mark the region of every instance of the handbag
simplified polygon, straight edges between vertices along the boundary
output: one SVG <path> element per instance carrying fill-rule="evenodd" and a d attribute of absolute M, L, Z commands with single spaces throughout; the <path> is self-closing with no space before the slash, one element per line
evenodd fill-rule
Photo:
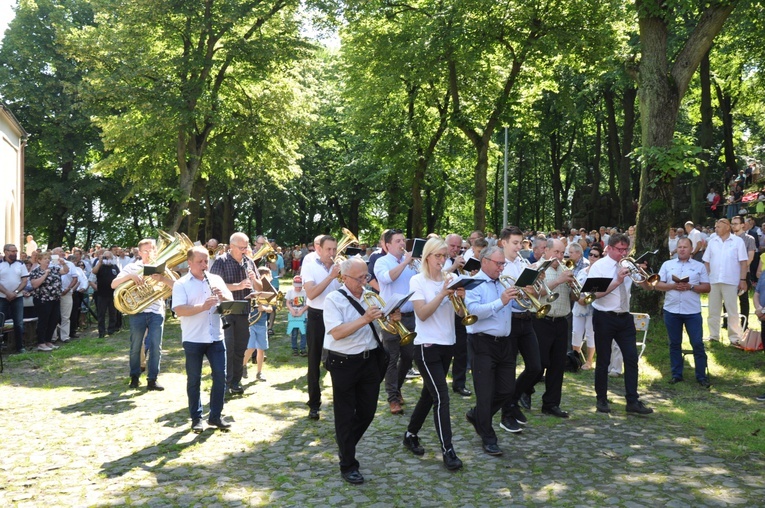
<path fill-rule="evenodd" d="M 369 323 L 376 341 L 378 345 L 376 357 L 380 378 L 379 382 L 383 382 L 388 369 L 390 359 L 390 355 L 384 347 L 378 335 L 373 323 Z M 337 290 L 346 297 L 354 308 L 362 315 L 364 315 L 365 311 L 361 305 L 347 294 L 346 292 L 341 289 Z"/>
<path fill-rule="evenodd" d="M 761 332 L 757 330 L 753 330 L 750 328 L 745 331 L 743 336 L 737 345 L 737 346 L 745 351 L 752 352 L 757 351 L 761 351 L 765 349 L 761 336 Z"/>

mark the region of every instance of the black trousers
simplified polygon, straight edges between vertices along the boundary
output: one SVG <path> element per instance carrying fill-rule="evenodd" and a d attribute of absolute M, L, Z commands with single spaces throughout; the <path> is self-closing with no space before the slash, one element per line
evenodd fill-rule
<path fill-rule="evenodd" d="M 407 430 L 414 435 L 419 433 L 432 407 L 434 414 L 435 430 L 444 453 L 452 448 L 452 430 L 450 418 L 450 405 L 449 392 L 446 377 L 453 356 L 453 346 L 434 344 L 430 346 L 415 345 L 414 361 L 418 368 L 422 377 L 424 385 L 417 403 L 411 417 Z"/>
<path fill-rule="evenodd" d="M 356 459 L 356 446 L 373 420 L 377 405 L 380 387 L 379 373 L 376 356 L 379 352 L 374 349 L 368 358 L 343 358 L 328 351 L 326 365 L 332 379 L 333 399 L 335 426 L 335 435 L 339 450 L 340 468 L 343 473 L 358 470 L 360 464 Z"/>
<path fill-rule="evenodd" d="M 524 369 L 515 382 L 514 391 L 503 409 L 503 417 L 508 415 L 510 407 L 516 405 L 522 393 L 534 393 L 533 388 L 539 378 L 541 371 L 541 362 L 539 354 L 539 347 L 536 335 L 534 331 L 532 319 L 524 319 L 513 317 L 510 337 L 511 351 L 514 364 L 517 364 L 517 357 L 519 352 L 524 360 Z"/>
<path fill-rule="evenodd" d="M 383 331 L 382 336 L 382 341 L 386 350 L 389 354 L 389 362 L 388 369 L 385 376 L 385 388 L 388 402 L 397 401 L 401 402 L 401 388 L 406 380 L 406 375 L 411 367 L 414 353 L 414 347 L 411 343 L 404 346 L 400 344 L 400 336 Z M 415 331 L 415 319 L 413 313 L 402 315 L 401 322 L 410 332 Z"/>
<path fill-rule="evenodd" d="M 308 354 L 307 381 L 309 398 L 308 403 L 309 408 L 313 410 L 319 410 L 321 406 L 320 367 L 325 332 L 325 328 L 323 318 L 323 311 L 319 309 L 309 308 L 307 312 L 306 335 Z"/>
<path fill-rule="evenodd" d="M 606 400 L 608 388 L 608 368 L 611 356 L 611 345 L 613 339 L 622 351 L 624 366 L 625 396 L 627 403 L 635 403 L 639 397 L 637 390 L 638 376 L 638 356 L 636 346 L 636 335 L 634 319 L 628 312 L 618 315 L 593 309 L 593 327 L 597 359 L 595 374 L 595 387 L 596 395 L 599 400 Z"/>
<path fill-rule="evenodd" d="M 240 385 L 243 373 L 243 364 L 249 338 L 249 324 L 247 315 L 227 315 L 226 319 L 229 325 L 224 331 L 224 336 L 226 351 L 226 386 L 229 388 Z"/>
<path fill-rule="evenodd" d="M 455 314 L 455 332 L 456 342 L 453 348 L 452 379 L 452 389 L 455 390 L 466 387 L 466 375 L 470 359 L 467 344 L 467 333 L 465 325 L 462 324 L 462 318 Z"/>
<path fill-rule="evenodd" d="M 565 368 L 568 342 L 568 321 L 566 317 L 550 318 L 546 317 L 532 321 L 539 346 L 541 365 L 541 369 L 536 381 L 538 383 L 541 379 L 544 371 L 545 375 L 545 392 L 542 398 L 542 408 L 548 409 L 556 406 L 560 406 L 562 394 L 562 386 Z"/>
<path fill-rule="evenodd" d="M 57 322 L 60 316 L 60 300 L 50 301 L 43 301 L 35 297 L 33 300 L 38 319 L 37 326 L 37 343 L 38 345 L 50 342 L 52 341 L 53 334 L 56 330 Z"/>
<path fill-rule="evenodd" d="M 492 425 L 492 418 L 507 402 L 513 393 L 515 386 L 515 358 L 510 340 L 506 337 L 493 337 L 482 334 L 470 334 L 468 340 L 470 341 L 473 353 L 472 364 L 474 388 L 476 398 L 475 415 L 475 427 L 484 444 L 497 444 L 497 437 Z"/>
<path fill-rule="evenodd" d="M 98 332 L 101 337 L 108 333 L 108 334 L 112 334 L 119 330 L 117 323 L 117 318 L 120 314 L 116 309 L 114 305 L 114 300 L 112 295 L 106 296 L 96 295 L 98 322 Z M 107 323 L 107 314 L 108 316 L 108 326 Z"/>
<path fill-rule="evenodd" d="M 70 316 L 70 335 L 76 333 L 80 325 L 80 320 L 81 308 L 83 300 L 83 293 L 79 291 L 74 291 L 72 294 L 73 303 L 72 301 L 72 310 Z"/>

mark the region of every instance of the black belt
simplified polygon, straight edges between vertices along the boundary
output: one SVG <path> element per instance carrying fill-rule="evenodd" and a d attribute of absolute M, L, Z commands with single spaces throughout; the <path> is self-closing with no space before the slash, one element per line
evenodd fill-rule
<path fill-rule="evenodd" d="M 308 309 L 309 314 L 310 313 L 314 313 L 323 314 L 323 309 L 318 309 L 310 307 Z"/>
<path fill-rule="evenodd" d="M 562 317 L 558 317 L 546 316 L 542 318 L 542 319 L 553 322 L 556 322 L 561 320 L 565 320 L 568 319 L 564 316 Z"/>
<path fill-rule="evenodd" d="M 597 309 L 593 309 L 599 312 L 619 317 L 624 316 L 630 314 L 627 310 L 627 312 L 606 311 L 601 311 Z"/>
<path fill-rule="evenodd" d="M 513 312 L 512 315 L 513 318 L 524 320 L 529 320 L 533 319 L 534 315 L 529 311 L 525 311 L 527 312 Z"/>
<path fill-rule="evenodd" d="M 494 340 L 496 342 L 508 339 L 509 336 L 497 336 L 484 333 L 474 333 L 476 334 L 471 334 L 477 337 L 486 338 Z"/>
<path fill-rule="evenodd" d="M 341 358 L 348 359 L 365 359 L 369 358 L 376 348 L 374 349 L 366 350 L 361 353 L 350 355 L 345 354 L 333 351 L 328 351 L 328 355 L 332 355 L 337 356 Z"/>
<path fill-rule="evenodd" d="M 404 317 L 412 317 L 414 316 L 414 312 L 412 310 L 411 312 L 401 313 L 401 316 Z"/>

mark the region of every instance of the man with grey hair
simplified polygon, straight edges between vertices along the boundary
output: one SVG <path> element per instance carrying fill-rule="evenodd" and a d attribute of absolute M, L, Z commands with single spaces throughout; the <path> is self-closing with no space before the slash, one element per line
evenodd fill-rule
<path fill-rule="evenodd" d="M 529 263 L 533 264 L 537 262 L 543 258 L 544 253 L 547 243 L 547 239 L 539 236 L 533 239 L 532 246 L 532 253 L 528 259 Z"/>
<path fill-rule="evenodd" d="M 590 264 L 588 260 L 584 258 L 583 254 L 583 250 L 582 246 L 578 243 L 574 243 L 568 246 L 569 259 L 574 263 L 573 274 L 575 277 L 583 269 L 587 268 Z"/>

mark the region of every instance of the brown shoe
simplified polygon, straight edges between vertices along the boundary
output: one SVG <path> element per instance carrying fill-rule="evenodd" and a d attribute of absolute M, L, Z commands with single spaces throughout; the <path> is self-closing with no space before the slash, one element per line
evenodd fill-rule
<path fill-rule="evenodd" d="M 392 414 L 403 414 L 403 409 L 401 408 L 401 404 L 396 400 L 389 402 L 390 408 L 391 415 Z"/>

